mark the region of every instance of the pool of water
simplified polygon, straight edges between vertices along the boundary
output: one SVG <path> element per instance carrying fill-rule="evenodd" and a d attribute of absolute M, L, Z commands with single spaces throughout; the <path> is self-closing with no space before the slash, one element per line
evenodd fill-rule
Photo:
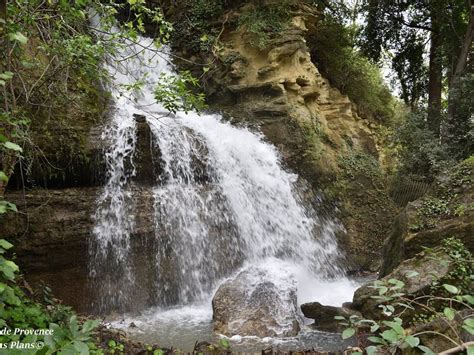
<path fill-rule="evenodd" d="M 160 308 L 151 308 L 138 315 L 127 315 L 111 319 L 111 326 L 126 331 L 131 339 L 168 348 L 175 348 L 185 351 L 192 351 L 196 343 L 201 341 L 216 342 L 223 336 L 213 332 L 211 296 L 207 301 L 164 309 Z M 234 351 L 245 352 L 257 352 L 269 347 L 283 351 L 310 349 L 318 351 L 333 351 L 342 350 L 351 345 L 351 341 L 343 341 L 340 334 L 315 331 L 309 325 L 313 320 L 305 318 L 301 315 L 301 330 L 297 337 L 283 338 L 263 338 L 236 335 L 228 338 Z M 307 275 L 299 274 L 298 287 L 298 305 L 308 302 L 315 301 L 328 305 L 339 306 L 343 303 L 351 300 L 355 289 L 366 280 L 352 280 L 344 279 L 328 281 L 314 279 Z"/>
<path fill-rule="evenodd" d="M 223 336 L 213 333 L 211 304 L 196 304 L 187 306 L 165 310 L 149 310 L 138 317 L 132 317 L 112 322 L 112 326 L 125 330 L 131 339 L 151 344 L 156 344 L 165 348 L 176 348 L 186 352 L 193 350 L 196 343 L 201 341 L 216 342 Z M 235 336 L 228 338 L 234 351 L 243 352 L 258 352 L 265 348 L 272 347 L 284 351 L 309 349 L 331 351 L 341 350 L 352 344 L 348 341 L 344 342 L 339 334 L 314 331 L 308 325 L 304 325 L 298 336 L 289 338 L 263 338 L 248 336 Z"/>

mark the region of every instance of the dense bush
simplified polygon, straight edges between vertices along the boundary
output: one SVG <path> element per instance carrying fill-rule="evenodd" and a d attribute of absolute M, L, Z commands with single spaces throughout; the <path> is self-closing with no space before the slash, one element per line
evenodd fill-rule
<path fill-rule="evenodd" d="M 174 30 L 172 33 L 172 41 L 177 47 L 182 46 L 191 52 L 197 53 L 201 51 L 206 52 L 211 52 L 218 38 L 221 28 L 218 24 L 219 20 L 224 10 L 225 0 L 187 0 L 180 4 L 178 12 L 173 15 L 173 22 Z"/>
<path fill-rule="evenodd" d="M 345 176 L 349 178 L 354 179 L 357 177 L 365 177 L 373 179 L 380 179 L 383 177 L 381 168 L 377 159 L 373 156 L 360 151 L 355 151 L 351 150 L 348 154 L 341 156 L 339 160 L 339 164 Z"/>
<path fill-rule="evenodd" d="M 311 51 L 312 58 L 323 75 L 336 87 L 358 105 L 361 114 L 382 122 L 389 122 L 393 115 L 394 100 L 381 75 L 380 69 L 356 49 L 353 36 L 350 28 L 346 27 L 333 18 L 328 16 L 316 24 L 316 29 L 308 41 Z"/>
<path fill-rule="evenodd" d="M 277 4 L 256 4 L 253 9 L 242 14 L 239 20 L 239 26 L 244 27 L 249 37 L 249 45 L 263 49 L 268 45 L 269 41 L 273 35 L 277 34 L 283 30 L 291 18 L 289 13 L 290 9 L 290 2 L 287 0 L 278 2 Z"/>
<path fill-rule="evenodd" d="M 425 112 L 409 113 L 405 119 L 396 131 L 394 138 L 399 146 L 399 173 L 403 176 L 410 176 L 416 180 L 431 182 L 437 174 L 441 172 L 447 167 L 454 163 L 448 153 L 448 147 L 437 139 L 427 125 L 426 116 Z"/>
<path fill-rule="evenodd" d="M 449 170 L 445 171 L 433 186 L 427 195 L 420 200 L 416 210 L 416 216 L 413 223 L 409 227 L 412 231 L 417 231 L 434 227 L 441 219 L 461 217 L 473 210 L 474 208 L 470 203 L 462 198 L 463 192 L 470 188 L 474 183 L 474 156 L 471 157 L 454 166 L 450 167 Z"/>

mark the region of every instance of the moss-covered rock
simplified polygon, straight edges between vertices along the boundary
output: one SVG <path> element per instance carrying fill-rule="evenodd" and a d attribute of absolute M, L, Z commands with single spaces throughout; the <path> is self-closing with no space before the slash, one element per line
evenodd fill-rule
<path fill-rule="evenodd" d="M 452 350 L 448 353 L 463 353 L 464 348 L 456 348 L 456 345 L 449 339 L 458 339 L 465 344 L 474 341 L 474 335 L 472 335 L 462 327 L 464 320 L 470 318 L 474 317 L 474 311 L 471 309 L 466 309 L 457 313 L 453 320 L 448 320 L 444 317 L 438 317 L 427 323 L 418 324 L 410 328 L 409 330 L 411 334 L 421 333 L 420 338 L 422 344 L 437 352 Z M 438 335 L 442 334 L 446 336 Z"/>
<path fill-rule="evenodd" d="M 346 228 L 345 232 L 340 235 L 341 243 L 345 248 L 349 256 L 348 265 L 350 271 L 365 270 L 375 272 L 379 270 L 381 262 L 381 252 L 383 244 L 391 229 L 393 216 L 397 216 L 397 209 L 387 193 L 386 186 L 386 177 L 376 158 L 366 153 L 352 151 L 340 156 L 338 160 L 340 172 L 332 183 L 327 185 L 324 190 L 325 195 L 339 202 L 338 215 Z"/>
<path fill-rule="evenodd" d="M 383 263 L 381 270 L 381 276 L 387 275 L 403 260 L 412 257 L 426 247 L 434 247 L 441 244 L 448 237 L 455 237 L 463 241 L 466 246 L 470 251 L 474 251 L 474 160 L 472 156 L 439 178 L 432 191 L 420 199 L 410 203 L 397 218 L 394 223 L 391 233 L 384 246 Z"/>
<path fill-rule="evenodd" d="M 404 285 L 400 292 L 410 295 L 416 295 L 428 290 L 434 281 L 442 279 L 447 276 L 449 272 L 453 270 L 454 266 L 454 261 L 443 249 L 439 248 L 432 251 L 419 253 L 413 258 L 405 260 L 394 270 L 388 275 L 381 279 L 382 282 L 394 279 L 402 281 Z M 353 298 L 353 307 L 358 310 L 369 319 L 379 319 L 384 317 L 381 310 L 378 306 L 385 303 L 384 299 L 372 297 L 379 296 L 378 288 L 374 288 L 374 282 L 370 282 L 357 289 Z M 417 276 L 411 277 L 409 276 L 411 272 L 415 272 Z"/>

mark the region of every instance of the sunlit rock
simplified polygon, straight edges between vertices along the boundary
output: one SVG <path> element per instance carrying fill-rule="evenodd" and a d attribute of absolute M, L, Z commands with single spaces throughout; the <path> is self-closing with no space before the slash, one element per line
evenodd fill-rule
<path fill-rule="evenodd" d="M 212 301 L 213 308 L 214 330 L 218 333 L 228 336 L 239 335 L 243 336 L 276 337 L 296 336 L 300 328 L 298 319 L 296 286 L 295 275 L 284 267 L 284 263 L 271 259 L 260 267 L 252 266 L 241 272 L 235 277 L 228 280 L 219 287 Z"/>

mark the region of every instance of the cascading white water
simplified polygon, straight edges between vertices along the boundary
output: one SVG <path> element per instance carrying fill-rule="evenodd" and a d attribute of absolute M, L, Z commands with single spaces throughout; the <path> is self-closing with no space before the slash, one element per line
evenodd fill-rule
<path fill-rule="evenodd" d="M 102 287 L 105 291 L 101 296 L 108 304 L 107 310 L 117 309 L 124 302 L 134 302 L 125 296 L 129 289 L 140 287 L 134 276 L 130 238 L 134 228 L 133 210 L 134 199 L 131 178 L 134 173 L 132 157 L 135 149 L 135 125 L 132 114 L 145 115 L 153 136 L 153 153 L 160 163 L 159 173 L 153 187 L 155 232 L 152 245 L 155 259 L 153 304 L 159 306 L 186 305 L 192 302 L 209 300 L 215 287 L 224 279 L 241 268 L 264 263 L 268 270 L 286 265 L 297 271 L 299 280 L 322 284 L 330 276 L 343 276 L 337 262 L 340 257 L 334 235 L 333 224 L 320 221 L 315 210 L 300 200 L 296 186 L 297 176 L 283 169 L 276 148 L 266 142 L 261 134 L 224 122 L 219 115 L 188 113 L 168 114 L 165 109 L 154 101 L 154 84 L 160 80 L 160 74 L 173 72 L 166 51 L 159 53 L 151 49 L 153 40 L 140 37 L 138 43 L 125 45 L 120 56 L 129 59 L 107 65 L 115 88 L 125 87 L 141 79 L 144 83 L 141 92 L 121 93 L 113 88 L 114 107 L 110 124 L 105 130 L 104 136 L 110 145 L 106 155 L 108 179 L 99 200 L 91 252 L 91 276 L 108 281 Z M 117 294 L 113 282 L 119 282 L 121 291 Z M 118 269 L 121 279 L 114 280 Z"/>
<path fill-rule="evenodd" d="M 338 251 L 332 231 L 328 228 L 321 233 L 322 229 L 317 224 L 315 212 L 299 203 L 295 189 L 296 176 L 281 169 L 277 149 L 263 141 L 263 137 L 244 128 L 238 128 L 221 121 L 218 115 L 180 114 L 172 118 L 148 119 L 164 164 L 164 173 L 155 190 L 157 233 L 163 233 L 167 243 L 158 254 L 159 259 L 170 259 L 170 252 L 177 267 L 169 281 L 180 289 L 173 303 L 183 303 L 204 297 L 211 291 L 217 281 L 243 263 L 262 262 L 265 258 L 276 257 L 292 261 L 322 278 L 338 273 Z M 160 284 L 165 286 L 160 298 L 168 297 L 171 287 L 162 278 Z"/>
<path fill-rule="evenodd" d="M 134 280 L 130 256 L 130 234 L 134 227 L 135 223 L 133 212 L 133 197 L 129 183 L 130 179 L 135 173 L 133 159 L 136 143 L 136 125 L 133 116 L 134 111 L 120 91 L 118 86 L 109 85 L 114 102 L 111 112 L 112 121 L 103 129 L 102 138 L 107 146 L 105 153 L 106 175 L 107 181 L 97 202 L 98 207 L 94 216 L 95 224 L 93 231 L 94 238 L 89 245 L 89 251 L 91 259 L 90 276 L 98 282 L 93 287 L 101 290 L 100 296 L 95 302 L 95 307 L 100 310 L 105 309 L 106 305 L 115 309 L 129 300 L 128 294 L 134 286 Z M 124 68 L 117 67 L 106 64 L 108 71 L 112 73 L 117 68 L 116 74 L 120 74 L 120 70 L 125 73 Z"/>

